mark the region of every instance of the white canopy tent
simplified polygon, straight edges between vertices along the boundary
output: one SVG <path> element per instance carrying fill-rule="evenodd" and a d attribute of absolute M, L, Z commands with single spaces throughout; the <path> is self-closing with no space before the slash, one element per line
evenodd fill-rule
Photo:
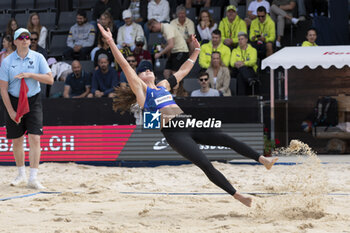
<path fill-rule="evenodd" d="M 274 82 L 274 70 L 279 67 L 283 67 L 285 72 L 284 78 L 284 82 L 285 100 L 288 101 L 288 69 L 293 66 L 297 68 L 297 69 L 301 69 L 307 66 L 312 69 L 314 69 L 320 66 L 325 69 L 327 69 L 333 65 L 339 69 L 345 66 L 350 66 L 350 46 L 318 46 L 316 47 L 287 47 L 280 50 L 262 61 L 262 70 L 270 66 L 270 106 L 271 128 L 271 138 L 274 139 L 275 137 L 275 115 L 274 111 L 275 105 Z"/>

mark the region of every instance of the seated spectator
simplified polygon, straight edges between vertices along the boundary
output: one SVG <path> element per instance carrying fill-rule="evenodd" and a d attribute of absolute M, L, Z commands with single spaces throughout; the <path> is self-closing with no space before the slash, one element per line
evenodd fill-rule
<path fill-rule="evenodd" d="M 113 39 L 115 40 L 117 39 L 117 35 L 118 31 L 113 21 L 113 18 L 109 11 L 106 11 L 101 14 L 99 19 L 99 23 L 106 28 L 109 28 L 112 34 Z M 100 31 L 98 29 L 96 33 L 96 37 L 97 39 L 100 35 Z"/>
<path fill-rule="evenodd" d="M 177 18 L 174 19 L 169 23 L 174 26 L 179 30 L 186 42 L 190 52 L 191 54 L 194 48 L 192 45 L 191 40 L 191 35 L 194 35 L 195 33 L 195 29 L 193 21 L 186 17 L 186 8 L 183 6 L 181 5 L 176 8 L 176 12 Z"/>
<path fill-rule="evenodd" d="M 326 0 L 305 0 L 304 4 L 305 4 L 306 11 L 308 16 L 312 18 L 316 16 L 327 16 L 328 8 L 328 1 Z"/>
<path fill-rule="evenodd" d="M 189 95 L 189 93 L 185 90 L 184 85 L 184 81 L 183 79 L 178 83 L 177 84 L 177 85 L 171 89 L 170 93 L 171 93 L 173 97 L 188 97 Z"/>
<path fill-rule="evenodd" d="M 201 8 L 202 7 L 210 7 L 211 0 L 186 0 L 186 8 L 188 8 L 197 7 L 197 6 Z"/>
<path fill-rule="evenodd" d="M 117 29 L 124 24 L 123 20 L 122 19 L 122 13 L 127 7 L 127 1 L 111 0 L 97 0 L 95 5 L 93 9 L 93 13 L 92 17 L 94 26 L 96 26 L 96 22 L 105 11 L 108 11 L 112 16 L 114 20 L 114 23 Z"/>
<path fill-rule="evenodd" d="M 46 44 L 48 31 L 46 27 L 41 25 L 40 20 L 38 13 L 33 13 L 31 14 L 30 14 L 27 25 L 27 29 L 31 32 L 36 32 L 38 35 L 39 36 L 38 45 L 43 48 L 46 49 Z"/>
<path fill-rule="evenodd" d="M 210 87 L 211 87 L 219 91 L 222 96 L 231 96 L 230 85 L 230 78 L 231 80 L 229 68 L 222 63 L 220 52 L 216 51 L 212 53 L 211 63 L 210 67 L 206 70 L 209 76 L 209 81 Z"/>
<path fill-rule="evenodd" d="M 30 49 L 37 52 L 41 53 L 45 58 L 46 59 L 48 59 L 48 56 L 47 52 L 44 48 L 39 45 L 38 46 L 39 37 L 38 33 L 34 31 L 35 32 L 31 32 L 31 34 L 30 38 L 31 42 Z"/>
<path fill-rule="evenodd" d="M 137 61 L 134 55 L 131 54 L 126 57 L 127 62 L 131 65 L 130 66 L 135 70 L 136 73 L 137 64 Z M 125 73 L 122 71 L 120 74 L 120 86 L 122 87 L 126 87 L 128 83 L 128 82 L 126 78 Z"/>
<path fill-rule="evenodd" d="M 147 20 L 147 16 L 148 0 L 130 0 L 130 4 L 127 8 L 132 12 L 132 17 L 133 21 L 143 26 Z"/>
<path fill-rule="evenodd" d="M 212 32 L 212 39 L 213 40 L 208 43 L 202 45 L 199 57 L 199 64 L 202 68 L 206 69 L 210 66 L 211 60 L 211 56 L 212 52 L 216 51 L 220 52 L 222 61 L 223 61 L 224 65 L 228 67 L 230 62 L 231 52 L 230 48 L 225 45 L 222 43 L 221 34 L 220 30 L 217 29 Z"/>
<path fill-rule="evenodd" d="M 140 36 L 144 37 L 144 33 L 142 27 L 138 24 L 134 23 L 132 19 L 132 15 L 130 10 L 124 10 L 123 13 L 123 19 L 125 22 L 125 24 L 119 28 L 118 32 L 117 41 L 117 46 L 120 50 L 126 47 L 129 47 L 132 52 L 135 48 L 135 41 L 136 37 Z"/>
<path fill-rule="evenodd" d="M 90 92 L 91 81 L 90 76 L 88 73 L 83 71 L 80 63 L 77 59 L 72 62 L 72 69 L 73 73 L 69 74 L 66 79 L 65 84 L 63 95 L 64 98 L 85 98 Z"/>
<path fill-rule="evenodd" d="M 284 35 L 285 22 L 285 18 L 289 20 L 294 24 L 297 24 L 299 21 L 299 19 L 292 17 L 292 12 L 295 7 L 296 7 L 296 3 L 295 0 L 274 0 L 270 8 L 270 14 L 272 19 L 276 22 L 277 22 L 277 34 L 276 47 L 280 48 L 282 46 L 281 43 L 281 39 Z"/>
<path fill-rule="evenodd" d="M 247 12 L 247 17 L 245 20 L 248 27 L 251 23 L 251 21 L 257 18 L 257 9 L 262 6 L 263 7 L 267 10 L 264 11 L 268 13 L 270 12 L 270 4 L 268 1 L 264 0 L 254 0 L 249 4 Z"/>
<path fill-rule="evenodd" d="M 232 51 L 230 63 L 231 67 L 233 67 L 233 73 L 232 71 L 233 77 L 237 78 L 237 91 L 238 95 L 245 95 L 249 93 L 248 89 L 253 83 L 256 78 L 257 62 L 257 50 L 251 46 L 248 42 L 248 36 L 244 31 L 238 35 L 239 45 L 237 48 Z"/>
<path fill-rule="evenodd" d="M 250 41 L 252 41 L 252 43 L 253 47 L 257 49 L 259 57 L 260 58 L 262 59 L 269 56 L 273 53 L 273 44 L 275 40 L 275 24 L 274 22 L 267 13 L 265 8 L 264 6 L 260 6 L 257 10 L 257 18 L 254 19 L 251 24 L 250 31 Z"/>
<path fill-rule="evenodd" d="M 310 28 L 307 32 L 307 33 L 306 37 L 307 41 L 305 41 L 302 43 L 302 47 L 317 46 L 318 46 L 315 42 L 317 39 L 317 33 L 315 28 Z"/>
<path fill-rule="evenodd" d="M 192 97 L 209 97 L 220 96 L 220 94 L 218 90 L 210 88 L 209 85 L 209 77 L 208 73 L 204 72 L 201 72 L 199 75 L 198 81 L 200 85 L 200 89 L 192 91 L 191 96 Z"/>
<path fill-rule="evenodd" d="M 164 72 L 164 78 L 169 78 L 171 74 L 172 74 L 179 70 L 180 66 L 189 58 L 188 48 L 186 42 L 177 28 L 170 24 L 165 23 L 161 23 L 154 19 L 148 21 L 147 25 L 152 32 L 161 32 L 164 38 L 166 39 L 167 43 L 166 47 L 160 52 L 154 54 L 154 59 L 158 59 L 162 56 L 169 54 L 171 55 L 168 57 Z"/>
<path fill-rule="evenodd" d="M 96 97 L 98 98 L 103 97 L 115 97 L 114 88 L 115 88 L 119 85 L 118 76 L 116 70 L 110 67 L 107 55 L 103 54 L 100 54 L 98 58 L 98 64 L 99 68 L 95 71 L 94 72 L 92 78 L 91 91 L 88 95 L 89 98 Z"/>
<path fill-rule="evenodd" d="M 201 41 L 201 44 L 208 43 L 211 39 L 212 41 L 212 37 L 211 35 L 214 30 L 217 29 L 217 25 L 214 21 L 211 15 L 208 10 L 202 10 L 200 13 L 198 20 L 198 23 L 196 29 L 198 33 L 199 36 L 197 36 L 198 41 Z"/>
<path fill-rule="evenodd" d="M 133 52 L 134 55 L 136 59 L 137 63 L 138 66 L 142 60 L 147 60 L 151 62 L 152 60 L 152 59 L 151 55 L 149 51 L 145 49 L 144 48 L 146 44 L 145 42 L 145 38 L 141 36 L 137 36 L 135 42 L 135 48 Z"/>
<path fill-rule="evenodd" d="M 3 48 L 1 52 L 0 53 L 0 67 L 2 62 L 8 55 L 9 55 L 14 51 L 16 50 L 16 47 L 13 42 L 13 36 L 9 35 L 6 35 L 3 39 L 2 44 Z"/>
<path fill-rule="evenodd" d="M 75 54 L 78 54 L 79 60 L 86 60 L 91 50 L 95 40 L 95 30 L 94 26 L 87 22 L 86 13 L 84 10 L 78 10 L 76 18 L 76 23 L 70 29 L 69 34 L 67 40 L 67 44 L 68 48 L 63 52 L 65 60 L 73 60 Z"/>
<path fill-rule="evenodd" d="M 18 24 L 15 18 L 14 18 L 10 19 L 10 20 L 7 25 L 6 34 L 7 35 L 11 35 L 12 37 L 14 36 L 14 32 L 19 28 L 18 25 Z"/>
<path fill-rule="evenodd" d="M 110 48 L 104 37 L 100 34 L 98 38 L 98 46 L 91 51 L 91 59 L 94 63 L 94 66 L 97 70 L 98 66 L 98 56 L 101 54 L 106 54 L 110 62 L 112 67 L 116 66 L 115 65 L 114 61 L 114 57 Z"/>
<path fill-rule="evenodd" d="M 55 58 L 52 57 L 47 60 L 48 64 L 51 69 L 52 75 L 55 81 L 65 81 L 68 74 L 72 73 L 72 69 L 71 65 L 67 63 L 62 61 L 58 62 L 57 61 Z"/>
<path fill-rule="evenodd" d="M 246 24 L 237 14 L 237 10 L 235 6 L 231 5 L 229 5 L 226 9 L 226 17 L 222 19 L 219 25 L 219 29 L 221 32 L 223 43 L 228 46 L 232 49 L 232 48 L 236 47 L 238 41 L 237 37 L 239 32 L 247 32 L 247 28 Z"/>
<path fill-rule="evenodd" d="M 170 18 L 169 15 L 170 9 L 169 4 L 167 0 L 151 0 L 148 4 L 148 12 L 147 16 L 148 20 L 154 19 L 161 23 L 166 22 L 170 22 Z"/>

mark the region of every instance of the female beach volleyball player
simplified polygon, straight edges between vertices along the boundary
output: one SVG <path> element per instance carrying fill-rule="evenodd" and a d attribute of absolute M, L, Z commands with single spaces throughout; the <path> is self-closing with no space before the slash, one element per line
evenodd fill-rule
<path fill-rule="evenodd" d="M 199 54 L 200 46 L 196 38 L 192 36 L 192 44 L 195 49 L 191 56 L 181 67 L 177 72 L 168 79 L 162 81 L 155 85 L 155 77 L 150 65 L 142 65 L 135 71 L 128 63 L 116 46 L 111 33 L 109 29 L 105 30 L 99 23 L 98 25 L 99 29 L 109 45 L 116 60 L 124 72 L 128 81 L 130 88 L 119 88 L 116 90 L 117 96 L 114 103 L 114 108 L 124 111 L 129 110 L 131 105 L 137 102 L 139 106 L 145 110 L 149 110 L 154 111 L 159 110 L 163 118 L 162 119 L 168 127 L 163 127 L 161 131 L 172 148 L 184 157 L 192 162 L 202 170 L 213 183 L 224 190 L 246 206 L 251 206 L 252 198 L 238 193 L 225 177 L 215 168 L 199 148 L 197 144 L 220 146 L 224 146 L 229 147 L 241 154 L 262 163 L 269 170 L 277 160 L 277 158 L 269 159 L 259 154 L 245 144 L 236 140 L 223 132 L 219 129 L 213 128 L 208 129 L 172 127 L 176 122 L 193 119 L 187 117 L 180 108 L 174 101 L 169 91 L 175 86 L 188 74 Z"/>

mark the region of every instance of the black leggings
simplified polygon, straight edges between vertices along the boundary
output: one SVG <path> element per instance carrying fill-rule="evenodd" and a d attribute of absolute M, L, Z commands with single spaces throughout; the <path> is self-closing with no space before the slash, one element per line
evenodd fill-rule
<path fill-rule="evenodd" d="M 259 161 L 259 153 L 254 150 L 245 144 L 236 140 L 232 137 L 218 129 L 164 129 L 163 127 L 162 132 L 170 146 L 177 152 L 200 168 L 213 183 L 224 190 L 229 194 L 234 195 L 236 191 L 223 174 L 214 167 L 205 155 L 199 148 L 198 144 L 229 147 L 244 156 Z"/>

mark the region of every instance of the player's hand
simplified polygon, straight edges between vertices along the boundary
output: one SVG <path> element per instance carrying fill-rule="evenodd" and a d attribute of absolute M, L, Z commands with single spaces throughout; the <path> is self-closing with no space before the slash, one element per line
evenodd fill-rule
<path fill-rule="evenodd" d="M 106 29 L 108 30 L 104 29 L 104 27 L 100 24 L 98 23 L 97 25 L 102 35 L 106 40 L 107 42 L 111 40 L 113 41 L 112 33 L 111 32 L 109 28 Z"/>
<path fill-rule="evenodd" d="M 13 78 L 21 79 L 26 78 L 30 78 L 30 73 L 21 73 L 17 75 Z"/>
<path fill-rule="evenodd" d="M 9 113 L 10 118 L 15 122 L 18 124 L 20 123 L 22 117 L 20 117 L 18 121 L 15 120 L 16 118 L 17 113 L 15 111 L 11 113 Z"/>
<path fill-rule="evenodd" d="M 200 48 L 200 45 L 197 39 L 196 40 L 196 36 L 197 35 L 193 34 L 191 36 L 192 43 L 194 46 L 194 48 Z"/>

